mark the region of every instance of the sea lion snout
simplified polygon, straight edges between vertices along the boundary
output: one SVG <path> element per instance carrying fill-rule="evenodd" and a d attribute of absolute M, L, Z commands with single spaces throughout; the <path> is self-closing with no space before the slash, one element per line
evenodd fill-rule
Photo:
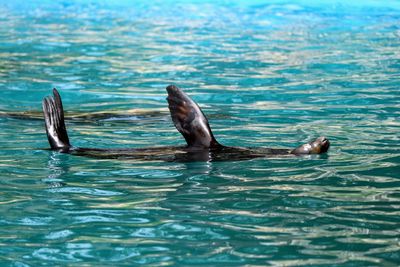
<path fill-rule="evenodd" d="M 310 144 L 312 148 L 310 151 L 310 154 L 318 154 L 327 152 L 328 148 L 329 150 L 330 143 L 328 139 L 326 137 L 322 136 L 320 137 L 319 137 L 312 142 Z"/>
<path fill-rule="evenodd" d="M 320 146 L 320 153 L 324 153 L 327 152 L 330 146 L 330 142 L 326 137 L 322 136 L 317 139 L 318 140 L 319 138 Z"/>
<path fill-rule="evenodd" d="M 322 143 L 329 142 L 329 140 L 325 137 L 323 136 L 319 136 L 321 137 L 318 137 L 315 141 L 321 142 Z"/>

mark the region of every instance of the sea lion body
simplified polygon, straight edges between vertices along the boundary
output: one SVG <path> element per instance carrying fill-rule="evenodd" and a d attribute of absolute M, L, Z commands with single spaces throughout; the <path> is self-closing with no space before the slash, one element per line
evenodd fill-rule
<path fill-rule="evenodd" d="M 328 149 L 330 145 L 329 141 L 324 137 L 319 137 L 313 141 L 293 149 L 257 148 L 228 147 L 220 144 L 215 138 L 212 132 L 207 119 L 198 105 L 192 99 L 176 86 L 172 85 L 167 87 L 168 96 L 167 99 L 171 116 L 175 126 L 185 139 L 187 146 L 114 149 L 86 148 L 74 147 L 70 144 L 64 120 L 64 112 L 60 95 L 56 89 L 53 89 L 53 97 L 48 97 L 43 100 L 43 109 L 46 127 L 46 131 L 50 146 L 54 150 L 79 156 L 83 156 L 106 159 L 124 159 L 147 160 L 180 161 L 211 161 L 244 160 L 263 157 L 290 156 L 309 154 L 318 154 L 325 153 Z"/>
<path fill-rule="evenodd" d="M 295 156 L 290 152 L 293 150 L 287 149 L 259 148 L 252 148 L 230 147 L 222 146 L 218 148 L 202 149 L 195 149 L 185 146 L 170 146 L 166 147 L 159 147 L 119 149 L 106 149 L 84 148 L 76 148 L 72 147 L 65 150 L 60 150 L 61 152 L 79 156 L 83 156 L 104 159 L 128 159 L 145 160 L 176 161 L 180 162 L 201 161 L 228 161 L 247 160 L 256 158 L 281 156 Z"/>

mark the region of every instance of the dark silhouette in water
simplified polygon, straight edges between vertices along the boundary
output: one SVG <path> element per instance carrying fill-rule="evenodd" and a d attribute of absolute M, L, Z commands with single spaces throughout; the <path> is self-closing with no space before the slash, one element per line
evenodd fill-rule
<path fill-rule="evenodd" d="M 123 159 L 152 160 L 177 161 L 211 161 L 234 160 L 245 160 L 256 158 L 281 155 L 282 156 L 313 154 L 319 154 L 324 153 L 328 150 L 330 143 L 325 137 L 320 137 L 309 143 L 300 146 L 294 149 L 252 148 L 230 147 L 224 146 L 218 143 L 212 132 L 207 119 L 197 104 L 187 95 L 176 86 L 171 85 L 166 88 L 168 94 L 167 98 L 172 119 L 176 128 L 183 136 L 187 142 L 187 146 L 171 147 L 162 147 L 119 149 L 109 149 L 83 148 L 73 147 L 70 143 L 64 120 L 64 113 L 61 98 L 57 90 L 53 89 L 53 96 L 46 97 L 43 101 L 43 109 L 45 120 L 47 136 L 52 150 L 57 150 L 63 153 L 69 153 L 74 155 L 108 159 L 112 158 Z"/>
<path fill-rule="evenodd" d="M 135 120 L 164 118 L 168 115 L 167 111 L 161 110 L 151 111 L 144 109 L 133 109 L 135 110 L 123 111 L 118 111 L 112 110 L 104 112 L 66 112 L 64 120 L 71 120 L 75 122 L 84 122 L 86 123 L 111 120 L 114 121 L 130 121 Z M 0 111 L 0 118 L 9 118 L 25 120 L 43 120 L 43 115 L 42 111 Z"/>

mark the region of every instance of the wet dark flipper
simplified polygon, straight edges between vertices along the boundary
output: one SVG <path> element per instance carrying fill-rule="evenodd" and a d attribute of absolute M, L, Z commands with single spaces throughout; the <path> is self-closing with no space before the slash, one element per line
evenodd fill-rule
<path fill-rule="evenodd" d="M 64 113 L 61 98 L 57 90 L 53 89 L 53 96 L 49 96 L 45 98 L 42 103 L 45 121 L 46 131 L 49 143 L 52 149 L 63 150 L 67 150 L 71 147 L 68 136 L 64 120 Z"/>
<path fill-rule="evenodd" d="M 178 131 L 182 134 L 186 141 L 189 148 L 198 148 L 202 149 L 207 148 L 217 148 L 221 146 L 214 137 L 207 119 L 197 104 L 190 97 L 177 87 L 173 85 L 169 85 L 166 89 L 168 93 L 167 101 L 168 101 L 170 113 L 174 124 Z"/>

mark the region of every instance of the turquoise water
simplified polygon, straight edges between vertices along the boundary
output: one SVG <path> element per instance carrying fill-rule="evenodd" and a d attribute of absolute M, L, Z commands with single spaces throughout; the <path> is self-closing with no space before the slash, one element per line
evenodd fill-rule
<path fill-rule="evenodd" d="M 135 147 L 184 144 L 184 140 L 172 125 L 167 108 L 165 87 L 172 83 L 184 89 L 202 106 L 219 141 L 225 145 L 291 148 L 321 135 L 328 136 L 332 145 L 328 155 L 290 158 L 273 158 L 234 162 L 171 163 L 154 161 L 100 160 L 61 154 L 42 149 L 48 147 L 43 121 L 0 116 L 0 266 L 120 266 L 193 266 L 398 266 L 400 262 L 400 92 L 400 3 L 396 1 L 366 1 L 362 4 L 331 1 L 236 1 L 156 1 L 151 4 L 144 2 L 66 1 L 0 1 L 0 112 L 40 111 L 42 98 L 55 86 L 60 90 L 66 110 L 74 113 L 116 112 L 127 116 L 67 122 L 72 144 L 83 147 Z M 157 115 L 145 116 L 156 110 Z"/>

